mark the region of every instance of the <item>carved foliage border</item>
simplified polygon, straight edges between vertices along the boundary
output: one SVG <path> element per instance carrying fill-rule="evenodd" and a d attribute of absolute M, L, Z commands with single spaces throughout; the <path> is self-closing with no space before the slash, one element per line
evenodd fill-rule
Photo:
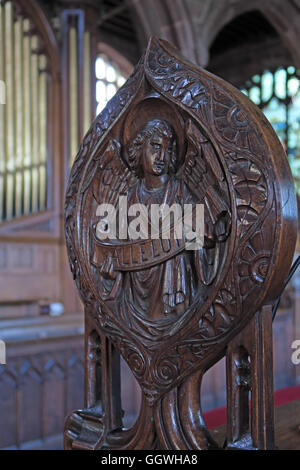
<path fill-rule="evenodd" d="M 168 387 L 182 372 L 186 377 L 209 351 L 209 342 L 215 347 L 222 346 L 224 336 L 244 320 L 241 316 L 249 318 L 249 313 L 253 313 L 264 293 L 262 288 L 266 280 L 274 246 L 276 226 L 268 224 L 268 218 L 276 208 L 272 181 L 270 177 L 272 170 L 263 136 L 254 123 L 250 122 L 243 109 L 241 102 L 234 102 L 230 95 L 215 79 L 210 80 L 210 73 L 195 71 L 169 53 L 157 42 L 149 46 L 146 64 L 146 76 L 152 86 L 166 97 L 192 114 L 207 131 L 209 137 L 224 158 L 223 168 L 227 171 L 227 180 L 231 182 L 230 186 L 234 189 L 232 193 L 232 208 L 236 213 L 237 234 L 236 245 L 230 269 L 210 308 L 200 319 L 195 312 L 195 318 L 198 324 L 195 335 L 195 321 L 193 321 L 181 342 L 175 341 L 173 345 L 168 344 L 156 358 L 151 382 L 158 383 L 160 387 Z M 262 224 L 269 229 L 262 231 Z"/>
<path fill-rule="evenodd" d="M 265 145 L 259 131 L 248 120 L 240 104 L 235 103 L 230 96 L 215 79 L 209 81 L 209 75 L 195 70 L 166 51 L 158 42 L 152 41 L 148 50 L 144 66 L 138 66 L 135 73 L 94 122 L 82 144 L 72 170 L 66 198 L 65 226 L 71 269 L 84 302 L 95 321 L 105 333 L 118 347 L 140 383 L 149 402 L 153 403 L 161 394 L 169 389 L 194 370 L 208 352 L 222 346 L 228 335 L 244 320 L 240 315 L 248 314 L 254 298 L 261 298 L 262 288 L 267 276 L 271 252 L 275 237 L 275 227 L 269 227 L 269 237 L 263 236 L 260 229 L 263 219 L 267 225 L 269 215 L 275 206 L 272 183 L 266 179 L 266 170 L 271 171 Z M 100 304 L 85 266 L 84 247 L 80 246 L 80 233 L 77 224 L 83 192 L 87 190 L 95 164 L 91 158 L 120 114 L 129 106 L 144 72 L 154 89 L 198 119 L 223 157 L 227 180 L 231 181 L 233 218 L 236 222 L 237 240 L 231 267 L 211 306 L 200 319 L 195 308 L 192 322 L 182 328 L 181 340 L 173 339 L 152 358 L 150 368 L 150 353 L 118 324 L 105 305 Z M 85 180 L 85 186 L 78 191 L 78 182 Z"/>

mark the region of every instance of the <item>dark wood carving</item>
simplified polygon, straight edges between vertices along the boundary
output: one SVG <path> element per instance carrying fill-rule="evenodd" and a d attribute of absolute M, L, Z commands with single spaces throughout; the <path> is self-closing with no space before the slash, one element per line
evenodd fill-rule
<path fill-rule="evenodd" d="M 71 413 L 65 425 L 65 448 L 70 449 L 205 449 L 217 446 L 206 428 L 201 412 L 200 390 L 203 373 L 227 354 L 228 402 L 228 418 L 227 447 L 270 448 L 274 446 L 273 430 L 271 306 L 281 292 L 291 264 L 296 239 L 296 204 L 292 179 L 284 151 L 273 130 L 261 113 L 244 95 L 224 81 L 187 61 L 168 43 L 152 37 L 144 55 L 130 78 L 96 119 L 83 141 L 71 172 L 66 198 L 65 227 L 71 270 L 85 306 L 86 316 L 86 409 Z M 129 204 L 142 203 L 148 208 L 152 204 L 203 204 L 205 223 L 204 243 L 198 250 L 189 250 L 171 234 L 170 240 L 148 238 L 135 240 L 129 238 L 102 241 L 97 234 L 98 221 L 97 206 L 108 202 L 118 209 L 118 202 L 121 195 L 127 196 Z M 139 417 L 132 429 L 122 429 L 119 363 L 121 353 L 142 388 L 142 403 Z M 250 391 L 252 400 L 250 433 L 248 403 Z"/>

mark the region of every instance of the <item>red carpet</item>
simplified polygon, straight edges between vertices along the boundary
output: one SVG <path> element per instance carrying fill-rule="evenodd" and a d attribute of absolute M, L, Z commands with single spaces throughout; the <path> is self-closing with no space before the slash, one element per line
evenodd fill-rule
<path fill-rule="evenodd" d="M 274 399 L 275 407 L 297 400 L 300 400 L 300 385 L 296 386 L 282 389 L 275 391 L 274 395 Z M 226 423 L 226 406 L 217 408 L 204 413 L 204 419 L 208 428 L 209 429 L 213 429 Z"/>

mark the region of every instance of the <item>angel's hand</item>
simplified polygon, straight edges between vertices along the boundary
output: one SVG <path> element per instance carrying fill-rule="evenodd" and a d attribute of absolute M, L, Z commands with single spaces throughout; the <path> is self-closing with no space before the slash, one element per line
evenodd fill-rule
<path fill-rule="evenodd" d="M 214 247 L 215 245 L 216 240 L 215 239 L 214 229 L 213 225 L 211 221 L 207 221 L 209 222 L 205 222 L 204 244 L 204 246 L 202 247 L 209 249 Z"/>
<path fill-rule="evenodd" d="M 101 275 L 106 279 L 115 280 L 118 274 L 114 269 L 112 257 L 107 257 L 103 263 L 101 268 L 100 271 Z"/>
<path fill-rule="evenodd" d="M 231 226 L 231 218 L 230 214 L 227 212 L 221 215 L 217 221 L 215 225 L 215 234 L 217 241 L 221 242 L 225 241 L 228 237 L 230 232 Z"/>

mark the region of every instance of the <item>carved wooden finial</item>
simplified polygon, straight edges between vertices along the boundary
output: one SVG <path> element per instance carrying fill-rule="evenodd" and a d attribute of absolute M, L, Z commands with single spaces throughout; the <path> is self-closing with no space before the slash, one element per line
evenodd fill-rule
<path fill-rule="evenodd" d="M 229 400 L 239 397 L 239 407 L 248 403 L 249 383 L 243 385 L 245 374 L 257 391 L 252 397 L 264 396 L 265 390 L 272 383 L 255 372 L 258 362 L 252 363 L 253 354 L 265 350 L 254 347 L 261 337 L 271 348 L 270 337 L 263 332 L 269 318 L 268 308 L 281 293 L 293 257 L 296 235 L 296 202 L 292 179 L 285 153 L 272 128 L 255 105 L 228 83 L 187 61 L 167 42 L 152 37 L 143 57 L 126 83 L 98 116 L 83 141 L 71 173 L 66 201 L 65 228 L 71 268 L 86 309 L 86 334 L 88 349 L 92 338 L 98 337 L 101 359 L 87 355 L 87 409 L 73 413 L 66 423 L 65 438 L 66 448 L 181 449 L 202 449 L 216 446 L 201 417 L 199 389 L 204 372 L 228 352 L 228 377 L 239 382 L 244 389 L 228 387 Z M 121 416 L 118 354 L 124 357 L 142 389 L 141 413 L 136 426 L 129 432 L 121 431 Z M 188 204 L 194 218 L 198 206 L 202 206 L 203 228 L 200 239 L 188 237 L 183 213 L 169 224 L 168 238 L 162 224 L 152 233 L 151 207 L 162 206 L 161 210 L 174 205 L 183 210 Z M 251 431 L 244 415 L 238 429 L 231 423 L 228 445 L 251 448 L 272 447 L 272 429 L 262 435 L 263 422 L 253 420 Z M 125 211 L 124 200 L 131 209 L 140 203 L 140 235 L 136 238 L 137 213 Z M 232 363 L 241 346 L 245 354 L 239 359 L 240 368 L 232 370 Z M 117 217 L 113 228 L 105 208 Z M 98 423 L 93 432 L 88 430 L 91 419 Z M 250 331 L 247 343 L 243 335 L 246 327 Z M 179 229 L 184 231 L 182 238 L 176 236 Z M 96 382 L 101 374 L 103 383 Z"/>

